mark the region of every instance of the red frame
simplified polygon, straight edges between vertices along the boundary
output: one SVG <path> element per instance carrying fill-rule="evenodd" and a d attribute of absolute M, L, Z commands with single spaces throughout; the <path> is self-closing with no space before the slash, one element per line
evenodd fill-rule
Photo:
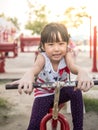
<path fill-rule="evenodd" d="M 51 120 L 52 121 L 51 124 L 52 130 L 57 130 L 57 123 L 60 122 L 60 126 L 61 130 L 70 130 L 70 127 L 68 122 L 64 115 L 63 115 L 60 113 L 58 113 L 58 117 L 55 121 L 52 117 L 52 111 L 51 111 L 46 115 L 45 115 L 41 121 L 40 126 L 40 130 L 47 130 L 47 122 Z"/>

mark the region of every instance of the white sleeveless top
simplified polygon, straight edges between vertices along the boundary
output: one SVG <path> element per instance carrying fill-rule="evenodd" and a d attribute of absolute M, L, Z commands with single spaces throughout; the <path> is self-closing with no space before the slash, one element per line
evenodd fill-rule
<path fill-rule="evenodd" d="M 70 72 L 66 65 L 64 58 L 62 59 L 61 60 L 59 63 L 57 71 L 54 71 L 53 67 L 50 60 L 46 54 L 45 52 L 40 53 L 44 56 L 45 60 L 45 65 L 41 72 L 39 73 L 37 77 L 37 81 L 38 83 L 51 82 L 62 81 L 66 81 L 69 73 L 70 73 Z M 34 95 L 35 97 L 39 97 L 46 96 L 54 94 L 54 89 L 52 88 L 38 88 L 34 90 Z"/>

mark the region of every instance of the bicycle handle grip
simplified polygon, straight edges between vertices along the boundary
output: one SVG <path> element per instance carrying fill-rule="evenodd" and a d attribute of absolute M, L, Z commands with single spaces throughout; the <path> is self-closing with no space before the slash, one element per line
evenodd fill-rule
<path fill-rule="evenodd" d="M 94 85 L 98 85 L 98 80 L 93 81 L 94 83 Z"/>
<path fill-rule="evenodd" d="M 40 88 L 40 87 L 49 87 L 52 86 L 53 82 L 47 82 L 47 83 L 34 83 L 32 84 L 34 88 Z M 5 85 L 5 89 L 18 89 L 18 84 L 14 84 L 15 85 L 7 84 Z M 96 80 L 94 81 L 94 85 L 98 85 L 98 80 Z M 74 82 L 75 84 L 74 86 L 77 86 L 78 83 L 78 81 L 71 81 Z M 69 84 L 68 86 L 71 86 L 71 84 Z M 66 85 L 67 86 L 67 85 Z M 23 87 L 22 88 L 23 88 Z"/>
<path fill-rule="evenodd" d="M 43 86 L 44 87 L 44 84 L 45 84 L 46 87 L 47 85 L 47 87 L 52 85 L 54 82 L 49 82 L 45 83 L 34 83 L 31 85 L 35 88 L 41 88 Z M 5 89 L 18 89 L 18 84 L 6 84 L 5 87 Z M 22 86 L 22 88 L 23 88 L 23 87 Z"/>
<path fill-rule="evenodd" d="M 12 84 L 7 84 L 6 86 L 5 84 L 5 89 L 18 89 L 18 84 L 10 85 Z"/>

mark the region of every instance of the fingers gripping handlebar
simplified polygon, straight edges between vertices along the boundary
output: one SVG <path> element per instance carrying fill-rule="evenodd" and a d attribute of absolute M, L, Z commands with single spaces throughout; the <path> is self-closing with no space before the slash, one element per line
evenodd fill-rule
<path fill-rule="evenodd" d="M 76 87 L 78 83 L 78 81 L 71 81 L 63 82 L 59 81 L 57 82 L 53 82 L 39 83 L 34 83 L 31 85 L 35 88 L 38 88 L 43 87 L 41 88 L 49 87 L 47 88 L 51 87 L 49 88 L 54 87 L 55 88 L 56 87 L 58 82 L 60 83 L 60 86 L 69 87 Z M 9 84 L 6 84 L 5 87 L 5 89 L 18 89 L 18 84 L 13 84 L 15 85 L 11 84 L 13 85 Z M 94 85 L 98 85 L 98 80 L 95 80 L 94 83 Z"/>

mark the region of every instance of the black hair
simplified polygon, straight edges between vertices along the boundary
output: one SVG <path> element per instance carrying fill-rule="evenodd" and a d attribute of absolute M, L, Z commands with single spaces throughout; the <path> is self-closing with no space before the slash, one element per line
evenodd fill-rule
<path fill-rule="evenodd" d="M 61 42 L 60 41 L 59 34 L 59 32 L 62 40 L 62 41 L 67 42 L 68 45 L 69 39 L 69 35 L 67 29 L 63 24 L 59 23 L 50 23 L 46 25 L 43 29 L 41 33 L 41 36 L 40 47 L 39 47 L 42 52 L 43 50 L 42 49 L 42 45 L 43 47 L 45 43 Z"/>

